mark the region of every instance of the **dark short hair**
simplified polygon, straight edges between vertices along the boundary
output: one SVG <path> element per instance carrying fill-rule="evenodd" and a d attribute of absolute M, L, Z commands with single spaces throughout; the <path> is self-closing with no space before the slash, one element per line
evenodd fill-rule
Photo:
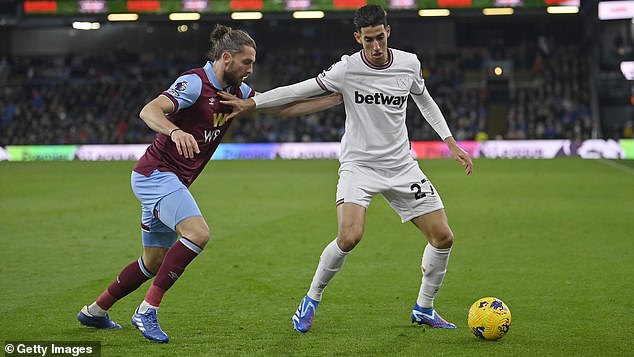
<path fill-rule="evenodd" d="M 355 13 L 353 21 L 356 28 L 357 32 L 360 32 L 362 28 L 375 26 L 382 25 L 387 26 L 387 14 L 385 10 L 379 5 L 367 5 L 358 9 Z"/>
<path fill-rule="evenodd" d="M 243 46 L 248 46 L 257 49 L 256 44 L 252 37 L 243 30 L 231 29 L 233 28 L 224 25 L 216 24 L 211 34 L 211 48 L 209 52 L 209 57 L 213 60 L 219 60 L 223 52 L 227 51 L 231 53 L 237 53 L 241 51 Z"/>

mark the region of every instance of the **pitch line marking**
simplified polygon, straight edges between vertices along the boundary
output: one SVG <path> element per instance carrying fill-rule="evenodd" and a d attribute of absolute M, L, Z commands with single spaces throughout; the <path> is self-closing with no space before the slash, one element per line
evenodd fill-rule
<path fill-rule="evenodd" d="M 628 166 L 620 164 L 614 161 L 604 159 L 600 159 L 599 161 L 604 164 L 611 167 L 632 175 L 634 175 L 634 168 L 632 168 Z"/>

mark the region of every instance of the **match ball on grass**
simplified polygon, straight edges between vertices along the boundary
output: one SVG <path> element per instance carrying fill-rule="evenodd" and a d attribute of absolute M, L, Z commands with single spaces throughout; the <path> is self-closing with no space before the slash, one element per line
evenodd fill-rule
<path fill-rule="evenodd" d="M 511 323 L 511 312 L 504 302 L 494 297 L 486 297 L 480 299 L 473 303 L 468 313 L 468 325 L 474 335 L 485 340 L 497 340 L 503 337 L 509 330 Z"/>

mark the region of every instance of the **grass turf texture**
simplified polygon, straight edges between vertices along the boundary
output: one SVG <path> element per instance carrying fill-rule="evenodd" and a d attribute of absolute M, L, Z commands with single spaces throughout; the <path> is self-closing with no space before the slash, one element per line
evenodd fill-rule
<path fill-rule="evenodd" d="M 132 312 L 143 297 L 149 283 L 116 304 L 110 312 L 112 319 L 124 325 L 121 331 L 100 331 L 79 326 L 74 316 L 83 305 L 93 301 L 126 264 L 138 258 L 140 253 L 139 206 L 128 185 L 132 162 L 0 163 L 0 219 L 2 228 L 0 258 L 0 341 L 21 340 L 102 341 L 102 356 L 158 355 L 277 356 L 393 355 L 400 356 L 509 355 L 517 356 L 630 355 L 634 350 L 634 304 L 631 297 L 634 286 L 634 165 L 630 162 L 568 159 L 546 160 L 476 160 L 474 177 L 465 177 L 459 165 L 449 160 L 427 160 L 420 164 L 442 196 L 456 240 L 445 282 L 435 302 L 438 312 L 459 326 L 457 330 L 436 330 L 410 324 L 410 312 L 420 285 L 420 260 L 425 241 L 412 224 L 403 224 L 382 198 L 376 197 L 368 211 L 364 238 L 324 294 L 312 331 L 303 335 L 292 330 L 291 317 L 309 285 L 321 251 L 336 236 L 335 194 L 337 161 L 213 161 L 191 189 L 212 229 L 212 241 L 165 297 L 159 315 L 162 327 L 171 336 L 168 346 L 147 342 L 129 323 Z M 477 340 L 466 327 L 466 312 L 476 298 L 495 295 L 509 305 L 514 320 L 508 335 L 495 343 Z"/>

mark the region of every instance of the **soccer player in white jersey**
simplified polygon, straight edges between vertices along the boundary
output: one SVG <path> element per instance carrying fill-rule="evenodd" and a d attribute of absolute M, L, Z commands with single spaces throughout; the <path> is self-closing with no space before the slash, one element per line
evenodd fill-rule
<path fill-rule="evenodd" d="M 222 103 L 233 106 L 232 117 L 252 109 L 266 108 L 329 91 L 342 93 L 346 112 L 345 133 L 342 137 L 339 176 L 336 197 L 338 220 L 338 236 L 323 250 L 311 285 L 292 319 L 295 330 L 305 333 L 311 328 L 315 312 L 327 284 L 342 267 L 348 254 L 360 241 L 364 231 L 366 210 L 373 196 L 381 194 L 405 222 L 410 221 L 424 234 L 428 241 L 423 253 L 421 268 L 423 273 L 422 284 L 411 314 L 412 322 L 438 328 L 455 328 L 454 324 L 446 321 L 434 310 L 433 302 L 444 278 L 454 237 L 448 223 L 443 204 L 438 193 L 411 155 L 406 122 L 407 97 L 411 97 L 426 119 L 448 146 L 452 156 L 463 165 L 467 176 L 472 173 L 472 162 L 469 154 L 457 145 L 439 108 L 424 86 L 420 63 L 414 54 L 390 48 L 386 45 L 391 32 L 386 13 L 379 5 L 367 5 L 356 10 L 354 21 L 357 30 L 353 35 L 363 50 L 345 57 L 315 78 L 287 86 L 274 89 L 249 99 L 236 99 L 228 97 Z"/>

